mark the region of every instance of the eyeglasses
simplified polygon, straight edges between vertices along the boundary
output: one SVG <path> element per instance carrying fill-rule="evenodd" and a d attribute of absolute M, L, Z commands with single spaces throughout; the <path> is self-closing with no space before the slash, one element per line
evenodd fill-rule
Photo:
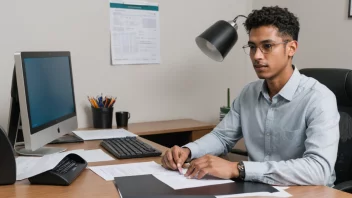
<path fill-rule="evenodd" d="M 242 47 L 247 55 L 254 55 L 256 52 L 257 48 L 258 48 L 260 49 L 263 54 L 267 54 L 271 52 L 273 47 L 280 44 L 286 44 L 290 41 L 283 41 L 285 42 L 275 43 L 263 43 L 258 47 L 255 45 L 253 44 L 249 44 Z"/>

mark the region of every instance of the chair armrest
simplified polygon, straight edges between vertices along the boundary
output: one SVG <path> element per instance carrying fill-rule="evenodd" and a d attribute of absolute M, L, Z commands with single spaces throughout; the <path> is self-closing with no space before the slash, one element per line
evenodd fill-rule
<path fill-rule="evenodd" d="M 335 189 L 350 193 L 352 193 L 352 180 L 348 181 L 346 181 L 338 184 L 333 187 Z"/>
<path fill-rule="evenodd" d="M 232 148 L 230 152 L 235 154 L 244 156 L 248 156 L 248 152 L 240 149 L 236 149 L 234 147 L 233 150 Z"/>

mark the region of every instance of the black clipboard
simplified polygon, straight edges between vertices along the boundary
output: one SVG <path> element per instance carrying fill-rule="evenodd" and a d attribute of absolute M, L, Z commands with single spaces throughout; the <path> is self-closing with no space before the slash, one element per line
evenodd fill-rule
<path fill-rule="evenodd" d="M 205 198 L 216 197 L 213 195 L 225 195 L 245 193 L 266 192 L 273 193 L 278 191 L 278 190 L 267 184 L 251 182 L 244 182 L 238 181 L 231 183 L 221 184 L 209 186 L 200 187 L 183 189 L 175 190 L 162 182 L 156 178 L 152 175 L 141 175 L 137 176 L 115 177 L 114 182 L 115 186 L 123 198 L 158 197 L 175 198 L 173 197 L 182 198 L 190 197 L 195 198 Z"/>

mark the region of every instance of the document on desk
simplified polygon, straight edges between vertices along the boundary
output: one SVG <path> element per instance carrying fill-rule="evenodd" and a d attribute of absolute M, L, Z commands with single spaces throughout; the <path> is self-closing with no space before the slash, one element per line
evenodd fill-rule
<path fill-rule="evenodd" d="M 16 158 L 16 180 L 22 180 L 28 178 L 27 174 L 28 175 L 30 175 L 30 171 L 34 169 L 34 168 L 38 163 L 39 162 L 41 157 L 21 157 L 21 156 Z"/>
<path fill-rule="evenodd" d="M 72 150 L 74 151 L 69 151 L 55 154 L 47 155 L 46 155 L 42 157 L 21 157 L 21 156 L 16 158 L 16 180 L 22 180 L 39 174 L 54 168 L 64 157 L 71 153 L 81 152 L 79 151 L 81 150 Z"/>
<path fill-rule="evenodd" d="M 155 174 L 165 174 L 165 175 L 169 174 L 174 174 L 177 172 L 167 170 L 160 165 L 156 163 L 153 161 L 149 162 L 133 163 L 116 165 L 96 166 L 90 166 L 89 169 L 90 169 L 98 175 L 105 179 L 105 180 L 110 181 L 114 180 L 114 177 L 134 176 L 138 175 Z"/>
<path fill-rule="evenodd" d="M 212 177 L 205 177 L 202 179 L 189 179 L 183 175 L 181 175 L 177 173 L 178 174 L 172 175 L 153 174 L 153 176 L 167 185 L 176 190 L 181 189 L 198 187 L 205 186 L 221 184 L 230 183 L 235 182 L 232 180 L 223 179 Z"/>
<path fill-rule="evenodd" d="M 85 161 L 89 162 L 93 162 L 108 161 L 114 160 L 114 158 L 113 158 L 100 149 L 96 149 L 92 150 L 81 150 L 75 153 L 82 157 Z"/>
<path fill-rule="evenodd" d="M 159 11 L 159 7 L 157 3 L 152 3 L 144 1 L 134 1 L 112 0 L 110 2 L 110 24 L 111 46 L 111 53 L 112 65 L 141 64 L 156 64 L 160 63 L 160 32 Z"/>
<path fill-rule="evenodd" d="M 152 174 L 155 177 L 161 181 L 174 189 L 179 189 L 196 187 L 212 185 L 228 183 L 235 182 L 231 180 L 220 179 L 213 177 L 214 178 L 199 179 L 201 180 L 195 179 L 188 179 L 183 175 L 179 175 L 181 174 L 177 171 L 168 170 L 153 161 L 151 162 L 146 162 L 126 164 L 117 165 L 101 166 L 95 166 L 89 167 L 91 170 L 103 178 L 108 181 L 114 180 L 114 177 L 119 177 L 132 176 Z M 184 174 L 186 171 L 186 169 L 183 169 Z"/>
<path fill-rule="evenodd" d="M 114 138 L 129 137 L 131 137 L 136 136 L 136 135 L 124 129 L 104 129 L 102 130 L 85 130 L 73 131 L 74 134 L 78 136 L 84 140 L 98 140 Z"/>

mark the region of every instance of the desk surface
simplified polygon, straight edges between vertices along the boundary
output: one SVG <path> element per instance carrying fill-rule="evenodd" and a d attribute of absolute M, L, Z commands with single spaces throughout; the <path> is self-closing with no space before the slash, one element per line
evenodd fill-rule
<path fill-rule="evenodd" d="M 69 186 L 62 187 L 60 186 L 43 186 L 29 185 L 28 179 L 18 182 L 14 185 L 4 186 L 0 186 L 0 197 L 28 197 L 26 198 L 62 197 L 119 197 L 118 193 L 112 181 L 106 181 L 91 171 L 87 169 Z M 337 198 L 352 197 L 348 194 L 325 186 L 292 186 L 287 191 L 295 197 L 327 197 L 331 198 L 335 197 Z M 145 158 L 109 161 L 105 162 L 101 162 L 89 163 L 89 166 L 118 164 L 139 162 L 152 161 L 160 162 L 161 157 L 152 157 L 148 158 Z M 80 149 L 94 149 L 99 148 L 100 141 L 87 141 L 83 143 L 68 144 L 54 145 L 56 146 L 65 147 L 69 150 Z M 144 139 L 142 140 L 157 148 L 164 152 L 167 148 Z M 139 124 L 140 132 L 142 133 L 143 124 Z M 148 126 L 152 126 L 149 128 L 153 128 L 153 124 L 145 123 Z M 130 131 L 134 132 L 132 126 Z M 145 128 L 149 131 L 148 127 Z M 168 124 L 164 125 L 168 127 Z"/>
<path fill-rule="evenodd" d="M 151 122 L 133 123 L 129 125 L 126 129 L 138 135 L 152 135 L 159 134 L 172 133 L 189 131 L 204 130 L 211 130 L 217 125 L 198 121 L 197 120 L 189 119 L 180 119 L 178 120 L 157 121 Z"/>

